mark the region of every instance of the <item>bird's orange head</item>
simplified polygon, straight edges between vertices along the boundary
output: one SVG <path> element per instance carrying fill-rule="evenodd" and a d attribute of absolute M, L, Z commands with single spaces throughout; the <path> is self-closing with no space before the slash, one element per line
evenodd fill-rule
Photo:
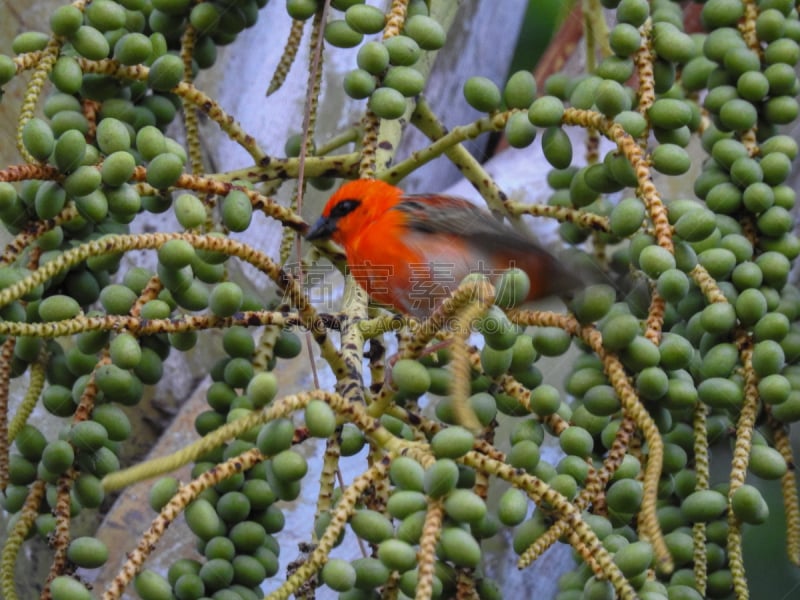
<path fill-rule="evenodd" d="M 403 194 L 402 190 L 383 181 L 361 179 L 345 183 L 331 196 L 323 210 L 321 216 L 306 235 L 306 239 L 310 240 L 330 238 L 347 248 L 348 242 L 356 239 L 367 227 L 388 210 L 397 204 Z"/>

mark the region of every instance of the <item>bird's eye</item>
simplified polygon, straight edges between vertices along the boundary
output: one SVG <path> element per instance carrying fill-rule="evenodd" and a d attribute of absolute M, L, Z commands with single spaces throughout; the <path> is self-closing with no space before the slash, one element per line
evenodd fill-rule
<path fill-rule="evenodd" d="M 338 203 L 332 208 L 330 213 L 330 217 L 336 218 L 340 218 L 348 214 L 357 208 L 360 204 L 360 200 L 351 199 L 347 199 Z"/>

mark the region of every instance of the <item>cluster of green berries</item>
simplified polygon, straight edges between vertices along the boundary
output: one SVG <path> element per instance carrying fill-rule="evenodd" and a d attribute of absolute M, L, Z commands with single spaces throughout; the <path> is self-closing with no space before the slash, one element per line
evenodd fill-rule
<path fill-rule="evenodd" d="M 4 289 L 31 274 L 25 266 L 36 252 L 41 267 L 79 244 L 128 231 L 129 225 L 141 212 L 171 212 L 186 230 L 204 229 L 209 221 L 208 204 L 188 192 L 173 198 L 167 191 L 182 174 L 188 159 L 184 147 L 163 133 L 182 107 L 179 98 L 170 91 L 184 79 L 184 63 L 178 55 L 183 32 L 190 23 L 198 32 L 190 65 L 194 73 L 215 63 L 217 46 L 232 42 L 241 31 L 253 25 L 264 2 L 228 1 L 194 3 L 178 0 L 95 0 L 83 10 L 67 5 L 52 12 L 50 33 L 27 32 L 16 37 L 11 46 L 15 54 L 43 51 L 54 34 L 64 43 L 48 79 L 50 88 L 39 115 L 28 120 L 21 132 L 23 148 L 37 163 L 54 167 L 60 175 L 56 181 L 28 180 L 19 185 L 0 183 L 0 219 L 7 230 L 15 235 L 40 222 L 68 215 L 22 251 L 17 261 L 0 269 L 0 284 Z M 69 495 L 72 515 L 99 507 L 105 498 L 100 479 L 120 469 L 120 451 L 133 432 L 126 410 L 139 404 L 146 386 L 160 382 L 170 350 L 188 351 L 197 343 L 197 332 L 135 336 L 127 332 L 85 331 L 67 341 L 18 335 L 10 366 L 12 377 L 20 377 L 44 356 L 48 356 L 41 404 L 48 414 L 65 422 L 55 439 L 49 441 L 35 424 L 27 424 L 18 432 L 10 459 L 9 485 L 1 505 L 12 515 L 21 511 L 31 483 L 39 478 L 47 483 L 46 497 L 31 533 L 47 538 L 54 532 L 58 479 L 74 467 L 79 471 Z M 225 254 L 196 250 L 180 239 L 159 248 L 157 268 L 130 268 L 118 278 L 121 254 L 97 255 L 56 275 L 1 310 L 3 320 L 34 323 L 57 322 L 80 316 L 127 315 L 156 273 L 165 287 L 138 309 L 143 320 L 169 319 L 184 311 L 206 311 L 225 317 L 242 310 L 264 310 L 264 304 L 225 278 Z M 232 366 L 219 368 L 235 386 L 251 380 L 253 404 L 263 405 L 276 394 L 274 377 L 269 371 L 253 377 L 251 359 L 254 342 L 244 328 L 230 328 L 222 341 Z M 277 545 L 244 526 L 234 531 L 225 532 L 248 557 L 234 558 L 235 579 L 251 591 L 277 570 Z M 282 514 L 271 506 L 276 497 L 269 490 L 264 473 L 253 470 L 246 488 L 255 524 L 274 534 L 282 525 Z M 227 231 L 244 231 L 250 224 L 253 207 L 243 188 L 233 190 L 220 200 L 219 221 Z M 93 536 L 72 539 L 66 557 L 74 566 L 93 570 L 106 562 L 109 549 Z M 84 72 L 81 61 L 110 58 L 125 66 L 145 65 L 150 69 L 146 80 L 136 81 Z M 54 599 L 89 598 L 87 589 L 77 580 L 64 575 L 51 582 Z M 89 385 L 95 386 L 95 405 L 88 420 L 69 424 Z M 278 337 L 276 356 L 296 354 L 300 344 L 288 330 Z M 0 86 L 12 80 L 17 69 L 9 57 L 0 55 Z M 145 182 L 157 190 L 153 196 L 140 192 L 133 178 L 137 167 L 145 167 Z M 206 414 L 197 424 L 205 433 L 222 423 Z M 136 584 L 145 590 L 159 587 L 149 571 Z M 105 352 L 111 362 L 96 366 Z M 228 498 L 223 505 L 242 507 Z M 87 110 L 93 102 L 97 108 L 92 116 Z M 190 590 L 197 581 L 183 583 Z"/>
<path fill-rule="evenodd" d="M 385 119 L 397 119 L 405 113 L 408 104 L 407 99 L 418 95 L 424 90 L 425 76 L 421 70 L 415 67 L 425 52 L 438 50 L 444 45 L 446 36 L 441 24 L 429 15 L 427 3 L 423 0 L 412 0 L 407 7 L 405 22 L 399 34 L 362 43 L 365 35 L 374 35 L 383 32 L 386 25 L 386 15 L 375 6 L 367 5 L 363 0 L 331 2 L 332 9 L 343 12 L 343 18 L 331 18 L 325 26 L 325 39 L 331 45 L 340 48 L 353 48 L 360 45 L 356 59 L 358 68 L 347 73 L 343 83 L 345 92 L 354 99 L 368 99 L 368 107 L 379 117 Z M 301 0 L 297 2 L 288 2 L 287 7 L 294 18 L 309 18 L 317 9 L 311 5 L 320 4 L 312 0 Z M 307 6 L 307 10 L 294 12 L 292 8 L 297 5 Z"/>
<path fill-rule="evenodd" d="M 557 158 L 570 155 L 564 135 L 558 153 L 543 146 L 554 171 L 549 174 L 553 204 L 581 208 L 609 217 L 610 232 L 597 238 L 618 245 L 611 259 L 616 266 L 641 271 L 666 303 L 663 332 L 659 345 L 643 337 L 650 297 L 642 289 L 611 305 L 605 315 L 594 314 L 605 348 L 618 354 L 665 443 L 663 472 L 658 489 L 658 519 L 677 569 L 671 574 L 657 572 L 657 582 L 639 582 L 625 573 L 643 597 L 700 598 L 692 565 L 692 525 L 707 524 L 708 597 L 727 597 L 734 583 L 727 556 L 728 510 L 744 524 L 763 524 L 770 515 L 757 481 L 780 479 L 789 467 L 775 446 L 765 413 L 786 424 L 800 420 L 798 300 L 800 291 L 790 280 L 791 265 L 800 252 L 791 211 L 795 204 L 795 192 L 786 182 L 798 143 L 777 128 L 796 119 L 798 83 L 794 71 L 800 39 L 800 23 L 792 2 L 760 2 L 755 30 L 760 52 L 749 47 L 737 26 L 745 11 L 740 0 L 708 0 L 700 13 L 707 33 L 687 35 L 683 30 L 682 11 L 676 3 L 623 0 L 603 4 L 616 9 L 618 22 L 608 37 L 614 55 L 603 60 L 593 74 L 575 80 L 556 75 L 544 85 L 547 92 L 577 108 L 594 108 L 621 125 L 634 139 L 652 132 L 649 149 L 652 168 L 666 175 L 682 175 L 692 166 L 686 147 L 697 134 L 707 155 L 695 180 L 694 197 L 665 198 L 674 251 L 660 246 L 652 234 L 641 230 L 647 213 L 639 198 L 612 199 L 605 196 L 638 185 L 628 162 L 615 151 L 590 167 L 577 168 Z M 748 467 L 750 479 L 731 495 L 729 483 L 696 488 L 692 415 L 700 403 L 708 412 L 706 429 L 713 459 L 716 447 L 729 445 L 745 400 L 742 355 L 736 342 L 744 336 L 753 345 L 752 369 L 757 380 L 759 411 Z M 621 422 L 620 402 L 596 357 L 587 355 L 577 360 L 565 386 L 572 398 L 570 422 L 589 433 L 584 442 L 595 462 L 610 448 Z M 612 552 L 622 539 L 623 547 L 641 543 L 631 527 L 642 494 L 635 480 L 640 462 L 629 455 L 605 492 L 612 532 L 601 541 Z M 622 86 L 633 73 L 632 56 L 642 48 L 645 22 L 650 18 L 656 97 L 645 116 L 636 111 L 637 98 Z M 559 599 L 613 597 L 613 591 L 584 565 L 561 579 Z M 699 265 L 714 279 L 726 301 L 709 303 L 692 276 Z M 589 235 L 569 223 L 560 230 L 569 244 L 582 243 Z M 591 287 L 584 292 L 583 305 L 601 302 Z M 612 492 L 624 482 L 629 489 L 618 504 Z M 627 462 L 636 468 L 617 483 Z M 579 486 L 585 464 L 571 474 Z M 701 128 L 701 108 L 711 120 Z M 731 467 L 712 462 L 712 469 Z M 701 89 L 709 92 L 698 101 Z"/>

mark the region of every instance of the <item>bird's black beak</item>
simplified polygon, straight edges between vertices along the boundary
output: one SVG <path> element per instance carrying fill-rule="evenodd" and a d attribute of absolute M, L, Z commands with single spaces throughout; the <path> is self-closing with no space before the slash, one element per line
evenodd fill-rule
<path fill-rule="evenodd" d="M 310 241 L 320 239 L 325 239 L 330 238 L 332 234 L 336 231 L 337 223 L 338 219 L 329 217 L 321 216 L 306 235 L 305 239 Z"/>

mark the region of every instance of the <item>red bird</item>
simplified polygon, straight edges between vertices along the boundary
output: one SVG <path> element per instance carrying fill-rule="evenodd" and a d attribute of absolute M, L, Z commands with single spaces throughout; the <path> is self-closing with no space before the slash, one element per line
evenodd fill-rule
<path fill-rule="evenodd" d="M 530 279 L 529 300 L 574 289 L 579 283 L 576 274 L 535 243 L 464 199 L 440 195 L 406 195 L 401 189 L 379 180 L 357 180 L 343 184 L 331 197 L 318 220 L 307 234 L 306 239 L 312 240 L 329 238 L 344 247 L 350 273 L 374 300 L 416 317 L 426 317 L 457 288 L 460 282 L 470 273 L 483 273 L 494 279 L 510 267 L 517 267 L 525 271 Z"/>

